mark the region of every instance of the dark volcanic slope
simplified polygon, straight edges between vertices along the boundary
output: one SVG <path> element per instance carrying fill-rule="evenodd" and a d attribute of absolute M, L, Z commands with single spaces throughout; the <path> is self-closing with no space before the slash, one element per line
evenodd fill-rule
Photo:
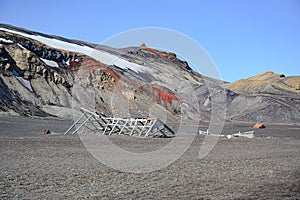
<path fill-rule="evenodd" d="M 173 121 L 180 119 L 187 120 L 209 120 L 212 112 L 217 113 L 222 113 L 227 105 L 227 120 L 295 123 L 299 121 L 299 78 L 280 77 L 273 83 L 269 83 L 269 75 L 257 88 L 255 80 L 244 81 L 226 85 L 227 89 L 223 88 L 223 82 L 203 76 L 193 71 L 186 62 L 178 59 L 174 53 L 161 52 L 150 48 L 144 45 L 125 49 L 116 49 L 104 46 L 43 34 L 2 24 L 0 28 L 0 98 L 1 112 L 5 114 L 34 115 L 44 116 L 53 115 L 70 118 L 73 114 L 72 107 L 76 110 L 81 106 L 91 109 L 96 109 L 109 115 L 141 117 L 150 116 L 155 116 Z"/>

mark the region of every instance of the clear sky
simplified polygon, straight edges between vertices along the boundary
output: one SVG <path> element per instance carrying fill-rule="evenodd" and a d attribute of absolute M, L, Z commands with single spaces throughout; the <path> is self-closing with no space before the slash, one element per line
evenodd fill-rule
<path fill-rule="evenodd" d="M 223 80 L 231 81 L 252 76 L 262 72 L 271 70 L 277 73 L 283 73 L 287 75 L 300 75 L 300 0 L 193 0 L 118 0 L 87 0 L 83 1 L 67 0 L 53 0 L 49 1 L 35 0 L 0 0 L 0 23 L 5 23 L 49 34 L 87 41 L 98 44 L 114 35 L 127 30 L 144 27 L 159 27 L 172 29 L 187 35 L 203 46 L 214 61 L 220 72 Z"/>

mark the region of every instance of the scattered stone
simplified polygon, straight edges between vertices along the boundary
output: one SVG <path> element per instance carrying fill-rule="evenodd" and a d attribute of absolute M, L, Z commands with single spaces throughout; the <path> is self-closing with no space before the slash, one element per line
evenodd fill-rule
<path fill-rule="evenodd" d="M 280 74 L 279 77 L 283 77 L 282 78 L 286 76 L 284 74 Z"/>
<path fill-rule="evenodd" d="M 43 132 L 44 135 L 51 134 L 50 130 L 46 129 L 44 129 Z"/>

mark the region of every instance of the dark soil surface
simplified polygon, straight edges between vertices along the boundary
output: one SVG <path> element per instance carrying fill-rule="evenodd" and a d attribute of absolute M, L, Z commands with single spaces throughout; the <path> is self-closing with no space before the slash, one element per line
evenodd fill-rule
<path fill-rule="evenodd" d="M 87 150 L 77 135 L 72 136 L 59 134 L 64 132 L 73 122 L 52 118 L 33 118 L 11 117 L 0 117 L 0 199 L 140 199 L 273 199 L 300 199 L 300 130 L 298 126 L 268 125 L 266 129 L 257 130 L 255 139 L 238 138 L 228 139 L 221 136 L 212 151 L 204 158 L 198 159 L 199 148 L 205 137 L 196 136 L 194 142 L 181 158 L 166 168 L 153 172 L 140 174 L 119 172 L 106 166 L 92 156 Z M 152 150 L 158 144 L 162 144 L 171 139 L 149 139 L 143 140 L 125 136 L 111 136 L 111 140 L 127 149 L 131 146 L 135 148 L 148 149 Z M 246 124 L 229 124 L 224 129 L 224 133 L 235 133 L 239 131 L 245 131 L 252 130 L 251 126 Z M 48 129 L 54 134 L 42 135 L 43 129 Z M 199 129 L 206 130 L 204 125 Z"/>

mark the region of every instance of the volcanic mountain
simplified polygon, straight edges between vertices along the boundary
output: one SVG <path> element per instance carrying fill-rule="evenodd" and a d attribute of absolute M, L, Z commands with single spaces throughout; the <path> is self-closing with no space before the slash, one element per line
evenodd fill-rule
<path fill-rule="evenodd" d="M 1 114 L 8 114 L 28 116 L 54 116 L 70 118 L 76 110 L 82 107 L 109 115 L 128 117 L 149 117 L 153 116 L 172 121 L 185 120 L 197 121 L 202 120 L 210 120 L 211 116 L 224 117 L 231 121 L 240 121 L 284 123 L 299 123 L 300 119 L 300 84 L 299 77 L 288 77 L 270 72 L 232 83 L 228 83 L 204 76 L 192 70 L 188 63 L 179 59 L 174 53 L 159 51 L 143 45 L 138 47 L 116 48 L 75 40 L 43 34 L 4 24 L 0 24 L 0 106 Z"/>

